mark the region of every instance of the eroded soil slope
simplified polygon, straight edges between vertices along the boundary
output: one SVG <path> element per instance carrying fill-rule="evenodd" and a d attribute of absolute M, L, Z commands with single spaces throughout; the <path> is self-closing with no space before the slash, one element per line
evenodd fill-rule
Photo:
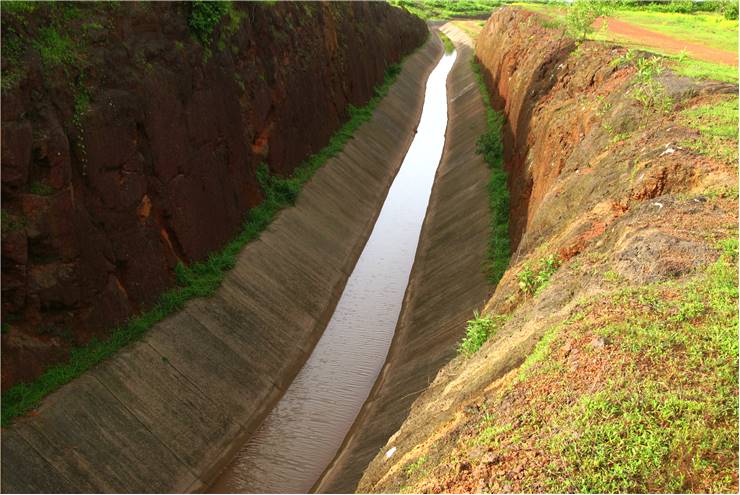
<path fill-rule="evenodd" d="M 234 236 L 247 211 L 263 197 L 254 172 L 263 161 L 276 173 L 287 176 L 304 158 L 326 145 L 331 135 L 348 116 L 348 106 L 365 104 L 388 66 L 421 44 L 428 34 L 423 22 L 400 10 L 380 3 L 237 3 L 215 17 L 195 14 L 196 3 L 3 4 L 2 172 L 2 305 L 3 333 L 2 388 L 36 377 L 46 366 L 65 358 L 68 348 L 105 335 L 105 330 L 151 304 L 162 291 L 174 284 L 174 265 L 201 260 Z"/>
<path fill-rule="evenodd" d="M 510 266 L 484 310 L 493 335 L 474 355 L 454 359 L 415 403 L 408 419 L 372 462 L 358 487 L 358 492 L 533 492 L 736 491 L 738 485 L 737 298 L 737 86 L 675 76 L 666 60 L 591 41 L 577 46 L 535 15 L 505 8 L 492 15 L 479 37 L 476 51 L 495 107 L 505 113 L 504 148 L 511 194 L 510 229 L 514 251 Z"/>

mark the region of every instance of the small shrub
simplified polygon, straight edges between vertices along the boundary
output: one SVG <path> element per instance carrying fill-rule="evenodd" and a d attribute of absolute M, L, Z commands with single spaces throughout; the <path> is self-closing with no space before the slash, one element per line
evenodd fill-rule
<path fill-rule="evenodd" d="M 553 274 L 557 271 L 561 264 L 560 260 L 554 255 L 549 255 L 539 260 L 537 269 L 535 269 L 527 262 L 522 269 L 517 275 L 520 290 L 524 293 L 530 295 L 536 294 L 546 286 Z"/>
<path fill-rule="evenodd" d="M 469 356 L 475 353 L 489 338 L 496 330 L 501 317 L 496 317 L 489 315 L 482 316 L 476 311 L 473 319 L 467 322 L 466 331 L 466 335 L 458 346 L 458 352 L 465 356 Z"/>
<path fill-rule="evenodd" d="M 637 70 L 635 78 L 635 85 L 631 92 L 632 96 L 646 109 L 653 109 L 665 112 L 669 110 L 672 103 L 671 98 L 665 94 L 665 87 L 655 78 L 663 72 L 662 61 L 659 57 L 638 58 L 635 63 Z"/>
<path fill-rule="evenodd" d="M 227 2 L 221 1 L 216 1 L 194 0 L 191 4 L 191 11 L 188 20 L 188 25 L 193 33 L 200 42 L 207 47 L 211 44 L 213 32 L 223 17 L 227 12 L 230 6 Z"/>
<path fill-rule="evenodd" d="M 565 23 L 569 34 L 578 40 L 584 40 L 593 30 L 592 25 L 597 18 L 607 15 L 611 12 L 612 8 L 608 2 L 603 0 L 574 0 L 570 5 L 567 13 L 565 17 Z"/>

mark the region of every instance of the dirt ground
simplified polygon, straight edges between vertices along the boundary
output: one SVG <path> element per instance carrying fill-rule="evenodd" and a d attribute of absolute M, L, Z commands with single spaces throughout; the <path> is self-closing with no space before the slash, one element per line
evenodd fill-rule
<path fill-rule="evenodd" d="M 631 23 L 610 17 L 606 19 L 608 32 L 618 38 L 626 38 L 641 45 L 649 46 L 664 52 L 678 54 L 685 50 L 690 55 L 695 58 L 709 62 L 738 66 L 738 56 L 732 52 L 713 48 L 700 44 L 682 40 L 660 33 L 637 26 Z M 600 29 L 603 24 L 603 20 L 597 20 L 594 24 L 595 29 Z"/>

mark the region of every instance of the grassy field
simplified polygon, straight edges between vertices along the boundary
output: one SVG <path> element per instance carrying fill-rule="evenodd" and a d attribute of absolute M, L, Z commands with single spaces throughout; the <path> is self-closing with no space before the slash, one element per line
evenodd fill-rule
<path fill-rule="evenodd" d="M 713 13 L 699 13 L 689 14 L 626 10 L 615 12 L 615 18 L 679 39 L 701 44 L 718 49 L 738 53 L 738 20 L 728 20 L 719 14 Z"/>
<path fill-rule="evenodd" d="M 690 14 L 636 10 L 614 10 L 609 17 L 682 41 L 703 46 L 709 49 L 738 54 L 738 21 L 725 19 L 720 13 L 696 13 Z M 689 77 L 718 80 L 728 82 L 738 82 L 738 66 L 709 61 L 675 50 L 668 50 L 639 38 L 635 38 L 613 33 L 607 29 L 594 31 L 588 39 L 612 42 L 633 48 L 654 52 L 671 58 L 673 67 L 676 72 Z M 513 5 L 549 16 L 553 21 L 551 28 L 563 27 L 567 8 L 559 5 L 547 5 L 516 1 Z"/>
<path fill-rule="evenodd" d="M 503 3 L 499 0 L 461 0 L 452 2 L 448 0 L 389 0 L 389 4 L 405 9 L 421 18 L 425 20 L 442 20 L 463 17 L 487 17 L 497 7 Z"/>

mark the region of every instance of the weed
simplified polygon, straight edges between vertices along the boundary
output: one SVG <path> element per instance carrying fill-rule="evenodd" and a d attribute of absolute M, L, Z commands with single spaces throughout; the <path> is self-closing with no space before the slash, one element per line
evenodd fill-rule
<path fill-rule="evenodd" d="M 39 181 L 35 181 L 30 184 L 29 188 L 29 192 L 36 195 L 47 196 L 51 195 L 55 193 L 55 189 L 48 185 Z"/>
<path fill-rule="evenodd" d="M 450 39 L 445 33 L 441 31 L 437 31 L 438 35 L 440 38 L 443 44 L 445 49 L 445 53 L 450 53 L 454 52 L 455 48 L 454 45 Z"/>
<path fill-rule="evenodd" d="M 502 425 L 492 425 L 484 428 L 473 441 L 473 445 L 480 445 L 492 447 L 497 447 L 500 443 L 500 437 L 510 432 L 514 428 L 510 422 Z"/>
<path fill-rule="evenodd" d="M 428 456 L 424 455 L 419 457 L 416 461 L 410 464 L 405 468 L 405 472 L 407 476 L 411 476 L 420 470 L 427 461 L 427 457 Z"/>
<path fill-rule="evenodd" d="M 188 20 L 188 25 L 191 31 L 201 43 L 205 47 L 209 47 L 212 41 L 213 32 L 223 17 L 231 7 L 230 3 L 223 1 L 216 1 L 194 0 L 191 3 L 191 11 Z"/>
<path fill-rule="evenodd" d="M 642 105 L 644 109 L 655 109 L 663 112 L 667 112 L 672 104 L 671 98 L 665 94 L 665 87 L 655 79 L 663 70 L 661 58 L 655 57 L 650 57 L 648 58 L 638 58 L 635 63 L 637 70 L 635 77 L 635 84 L 631 91 L 632 96 Z"/>
<path fill-rule="evenodd" d="M 482 316 L 475 310 L 473 319 L 468 321 L 466 327 L 466 335 L 458 345 L 458 352 L 468 357 L 475 353 L 495 332 L 503 321 L 503 317 L 499 316 L 486 315 Z"/>
<path fill-rule="evenodd" d="M 530 295 L 536 294 L 546 286 L 552 276 L 558 269 L 561 263 L 559 259 L 554 255 L 550 255 L 539 259 L 537 268 L 533 268 L 530 263 L 526 263 L 517 275 L 519 289 L 524 293 Z"/>
<path fill-rule="evenodd" d="M 506 174 L 503 167 L 503 146 L 501 135 L 504 123 L 504 118 L 503 114 L 494 110 L 491 104 L 490 99 L 479 64 L 472 58 L 471 65 L 478 81 L 480 91 L 487 113 L 487 125 L 486 132 L 480 136 L 476 144 L 476 152 L 482 155 L 489 167 L 490 171 L 488 186 L 490 221 L 490 235 L 485 265 L 487 270 L 489 283 L 493 285 L 497 284 L 508 267 L 511 250 L 510 245 L 508 220 L 509 214 L 509 193 Z"/>
<path fill-rule="evenodd" d="M 59 33 L 54 27 L 49 26 L 39 29 L 37 36 L 33 43 L 34 48 L 38 51 L 42 61 L 45 67 L 49 68 L 62 65 L 72 65 L 78 61 L 74 44 L 68 36 Z"/>
<path fill-rule="evenodd" d="M 0 212 L 0 222 L 2 233 L 4 234 L 20 230 L 26 227 L 27 223 L 26 219 L 22 216 L 14 215 L 8 212 L 4 208 Z"/>

